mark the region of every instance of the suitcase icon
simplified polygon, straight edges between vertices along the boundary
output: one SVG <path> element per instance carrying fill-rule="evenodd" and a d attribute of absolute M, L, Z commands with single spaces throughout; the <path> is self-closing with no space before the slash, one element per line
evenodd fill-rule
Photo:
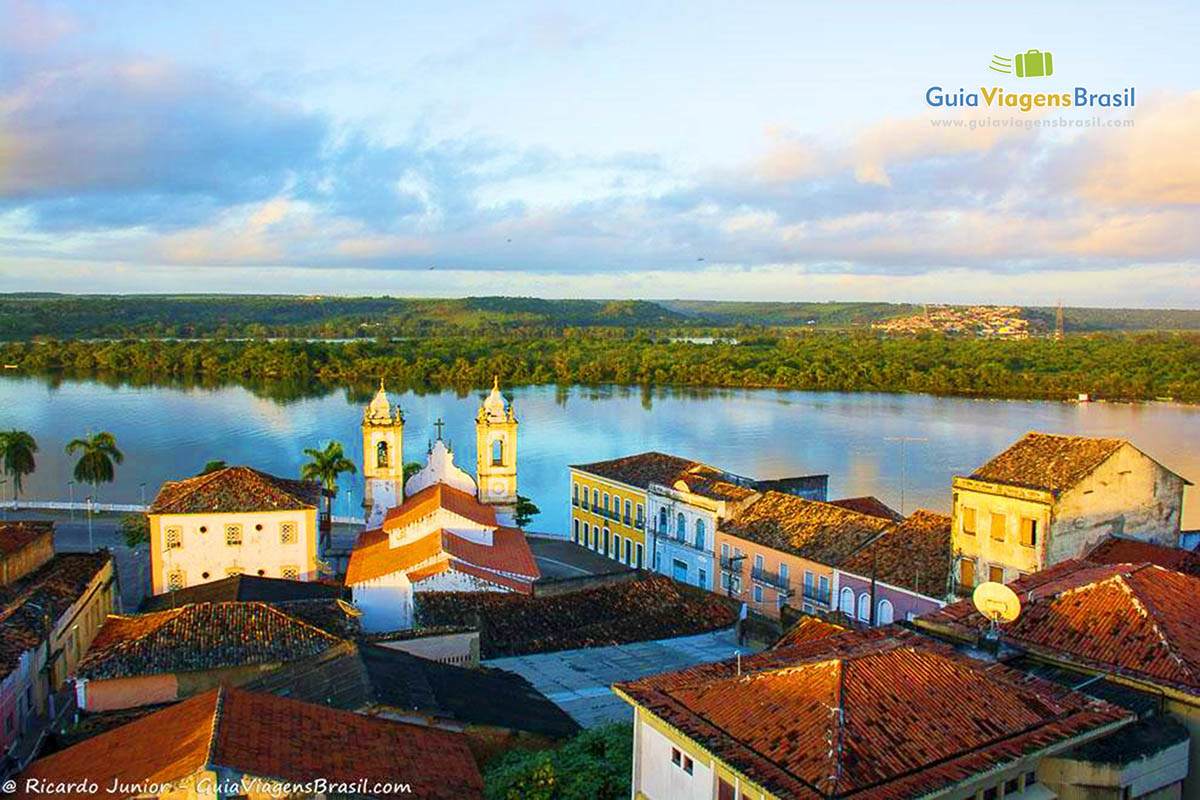
<path fill-rule="evenodd" d="M 1052 54 L 1048 52 L 1042 52 L 1036 49 L 1032 49 L 1023 54 L 1018 53 L 1015 57 L 1016 76 L 1021 77 L 1045 77 L 1053 74 L 1053 67 Z"/>

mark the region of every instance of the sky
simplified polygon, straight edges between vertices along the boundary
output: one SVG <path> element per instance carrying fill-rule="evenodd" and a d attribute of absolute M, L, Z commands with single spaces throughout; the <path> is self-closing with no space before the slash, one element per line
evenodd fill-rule
<path fill-rule="evenodd" d="M 246 292 L 447 296 L 504 294 L 557 297 L 970 302 L 1200 308 L 1200 53 L 1200 5 L 1193 3 L 993 3 L 625 3 L 171 2 L 42 3 L 0 0 L 0 292 Z M 937 85 L 950 94 L 996 86 L 1011 94 L 1136 91 L 1133 108 L 1033 109 L 929 106 L 926 92 Z M 1053 53 L 1053 75 L 1024 79 L 988 70 L 990 62 L 1032 49 Z"/>

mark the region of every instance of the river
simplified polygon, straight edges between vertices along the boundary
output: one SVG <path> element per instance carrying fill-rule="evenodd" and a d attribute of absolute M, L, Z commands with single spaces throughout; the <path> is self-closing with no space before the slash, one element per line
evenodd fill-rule
<path fill-rule="evenodd" d="M 1200 481 L 1200 408 L 1194 406 L 982 400 L 934 396 L 721 389 L 714 390 L 536 386 L 511 389 L 520 424 L 518 460 L 520 490 L 543 509 L 529 529 L 563 534 L 567 530 L 569 494 L 566 466 L 653 449 L 698 459 L 753 478 L 828 472 L 831 498 L 873 494 L 895 508 L 949 510 L 951 476 L 967 474 L 1028 430 L 1125 438 L 1183 476 Z M 248 465 L 283 476 L 297 476 L 304 450 L 337 438 L 356 463 L 361 462 L 360 418 L 371 387 L 298 392 L 236 386 L 138 386 L 112 381 L 8 375 L 0 378 L 0 429 L 19 428 L 33 433 L 40 447 L 37 472 L 25 480 L 24 498 L 39 500 L 81 499 L 87 492 L 69 484 L 73 459 L 62 453 L 66 442 L 89 431 L 110 430 L 126 457 L 113 484 L 100 487 L 99 501 L 134 502 L 152 498 L 162 481 L 193 475 L 210 458 Z M 445 392 L 395 394 L 406 416 L 404 447 L 406 460 L 422 459 L 437 417 L 445 420 L 445 438 L 455 446 L 460 466 L 474 472 L 473 416 L 485 391 Z M 362 499 L 362 476 L 344 477 L 335 513 L 351 514 Z M 1192 489 L 1185 503 L 1184 528 L 1200 529 L 1200 490 Z M 11 498 L 12 484 L 5 483 L 0 494 Z"/>

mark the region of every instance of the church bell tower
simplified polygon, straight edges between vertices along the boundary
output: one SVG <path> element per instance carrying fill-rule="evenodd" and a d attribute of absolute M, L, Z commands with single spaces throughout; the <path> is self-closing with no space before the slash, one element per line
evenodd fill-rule
<path fill-rule="evenodd" d="M 481 405 L 476 419 L 477 451 L 477 465 L 476 472 L 479 501 L 486 504 L 515 507 L 517 500 L 517 423 L 511 405 L 507 404 L 502 394 L 496 377 L 490 393 Z"/>
<path fill-rule="evenodd" d="M 393 413 L 381 378 L 379 389 L 364 413 L 362 425 L 363 443 L 363 473 L 365 480 L 364 506 L 368 528 L 380 523 L 388 510 L 403 501 L 403 458 L 402 441 L 404 420 L 398 405 Z"/>

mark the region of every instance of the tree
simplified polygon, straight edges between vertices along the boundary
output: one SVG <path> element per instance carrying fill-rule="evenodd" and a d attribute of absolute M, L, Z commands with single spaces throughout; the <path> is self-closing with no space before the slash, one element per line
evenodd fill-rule
<path fill-rule="evenodd" d="M 201 471 L 196 475 L 199 476 L 209 474 L 216 471 L 226 469 L 228 465 L 224 460 L 211 460 L 206 463 Z"/>
<path fill-rule="evenodd" d="M 95 494 L 99 483 L 111 483 L 115 477 L 115 464 L 121 464 L 124 458 L 123 453 L 115 446 L 115 437 L 108 431 L 95 434 L 88 433 L 84 438 L 74 439 L 65 446 L 65 454 L 72 455 L 78 451 L 83 451 L 74 468 L 74 477 L 77 481 L 91 485 Z"/>
<path fill-rule="evenodd" d="M 150 543 L 150 531 L 148 515 L 137 513 L 130 513 L 122 516 L 118 527 L 119 531 L 123 536 L 127 545 L 132 549 L 143 543 Z"/>
<path fill-rule="evenodd" d="M 528 497 L 518 494 L 515 509 L 515 522 L 518 527 L 523 528 L 531 522 L 533 517 L 540 513 L 540 508 L 529 499 Z"/>
<path fill-rule="evenodd" d="M 309 457 L 310 461 L 302 466 L 301 475 L 302 479 L 321 483 L 330 493 L 326 496 L 327 508 L 327 518 L 331 520 L 333 497 L 338 492 L 337 479 L 341 473 L 355 474 L 357 470 L 353 462 L 344 457 L 343 447 L 341 443 L 331 439 L 323 450 L 305 449 L 303 453 Z"/>
<path fill-rule="evenodd" d="M 14 504 L 23 488 L 23 477 L 32 473 L 36 470 L 35 454 L 38 450 L 37 443 L 32 435 L 24 431 L 14 429 L 0 433 L 0 461 L 3 465 L 4 472 L 10 476 L 13 482 L 13 498 Z"/>
<path fill-rule="evenodd" d="M 409 479 L 424 467 L 418 462 L 409 462 L 404 464 L 403 469 L 403 480 L 406 484 Z"/>
<path fill-rule="evenodd" d="M 485 796 L 488 800 L 621 800 L 629 797 L 632 768 L 632 724 L 618 723 L 584 731 L 555 750 L 533 751 L 512 750 L 489 764 L 484 774 Z"/>

